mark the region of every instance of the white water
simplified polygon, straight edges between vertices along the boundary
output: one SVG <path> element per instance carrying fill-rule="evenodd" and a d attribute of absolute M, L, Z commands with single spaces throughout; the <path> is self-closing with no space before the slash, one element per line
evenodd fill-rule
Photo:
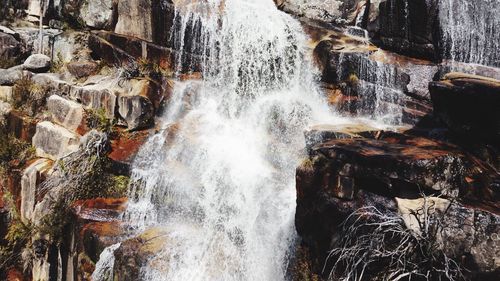
<path fill-rule="evenodd" d="M 445 57 L 454 61 L 470 63 L 500 67 L 500 0 L 477 0 L 473 1 L 459 0 L 442 0 L 440 3 L 440 21 L 443 37 Z"/>
<path fill-rule="evenodd" d="M 200 4 L 186 4 L 177 13 L 177 25 L 171 39 L 176 49 L 203 54 L 203 81 L 190 81 L 178 82 L 162 119 L 160 132 L 149 139 L 139 153 L 133 167 L 129 206 L 125 217 L 139 232 L 150 227 L 160 227 L 169 234 L 166 246 L 141 271 L 141 280 L 286 280 L 287 265 L 296 236 L 294 222 L 296 193 L 295 188 L 295 170 L 303 157 L 305 143 L 303 133 L 308 125 L 319 123 L 334 124 L 348 122 L 331 112 L 316 86 L 316 71 L 308 60 L 307 39 L 299 23 L 290 16 L 277 10 L 272 0 L 210 0 Z M 186 65 L 185 57 L 178 55 L 178 69 Z"/>

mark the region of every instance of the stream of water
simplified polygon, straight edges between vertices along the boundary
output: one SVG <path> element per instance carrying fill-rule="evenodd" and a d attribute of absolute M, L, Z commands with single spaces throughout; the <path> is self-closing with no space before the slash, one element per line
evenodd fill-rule
<path fill-rule="evenodd" d="M 317 89 L 315 78 L 316 71 L 308 60 L 307 39 L 298 21 L 278 10 L 272 0 L 211 0 L 185 5 L 177 13 L 172 39 L 177 50 L 202 54 L 203 80 L 178 82 L 165 113 L 161 120 L 162 130 L 144 145 L 134 164 L 130 194 L 131 201 L 125 217 L 140 230 L 155 226 L 169 233 L 168 244 L 142 271 L 142 280 L 284 280 L 291 249 L 296 237 L 294 226 L 295 202 L 295 169 L 303 157 L 304 129 L 312 123 L 338 123 L 343 121 L 332 113 Z M 178 56 L 179 70 L 184 62 L 182 53 Z"/>

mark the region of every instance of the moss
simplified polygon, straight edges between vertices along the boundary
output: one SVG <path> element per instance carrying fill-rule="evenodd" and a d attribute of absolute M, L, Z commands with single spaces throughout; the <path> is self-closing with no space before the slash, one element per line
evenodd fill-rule
<path fill-rule="evenodd" d="M 147 59 L 143 58 L 139 58 L 137 61 L 133 61 L 124 66 L 123 78 L 128 79 L 143 77 L 145 78 L 158 79 L 162 77 L 170 77 L 174 74 L 171 71 L 162 67 L 158 64 Z"/>

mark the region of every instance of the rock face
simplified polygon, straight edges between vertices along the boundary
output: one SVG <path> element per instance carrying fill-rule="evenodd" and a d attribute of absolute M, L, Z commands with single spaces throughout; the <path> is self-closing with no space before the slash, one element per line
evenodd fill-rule
<path fill-rule="evenodd" d="M 434 108 L 434 114 L 454 132 L 470 139 L 481 139 L 498 144 L 500 141 L 500 109 L 500 81 L 479 76 L 463 74 L 464 73 L 449 73 L 441 81 L 431 82 L 429 86 Z"/>
<path fill-rule="evenodd" d="M 84 110 L 81 104 L 68 100 L 56 95 L 53 95 L 48 98 L 47 103 L 48 110 L 51 112 L 51 116 L 53 121 L 71 131 L 76 132 L 80 126 L 83 126 L 82 122 L 84 121 Z"/>
<path fill-rule="evenodd" d="M 21 204 L 20 211 L 21 219 L 26 223 L 30 222 L 33 218 L 33 213 L 37 202 L 40 195 L 37 187 L 45 178 L 48 172 L 52 165 L 52 161 L 45 159 L 39 159 L 32 163 L 24 172 L 21 181 Z"/>
<path fill-rule="evenodd" d="M 23 72 L 22 67 L 17 66 L 7 69 L 0 69 L 0 85 L 8 85 L 12 86 L 15 82 L 16 81 L 21 79 L 25 73 Z"/>
<path fill-rule="evenodd" d="M 302 16 L 311 19 L 327 22 L 332 22 L 336 21 L 342 23 L 354 23 L 361 7 L 365 4 L 366 1 L 358 0 L 315 0 L 311 1 L 301 0 L 283 0 L 281 1 L 275 1 L 278 6 L 285 11 L 298 16 Z"/>
<path fill-rule="evenodd" d="M 9 62 L 10 63 L 15 63 L 22 54 L 22 43 L 11 34 L 5 33 L 0 30 L 0 60 L 4 61 L 5 63 Z M 6 67 L 2 66 L 0 63 L 0 67 Z"/>
<path fill-rule="evenodd" d="M 152 89 L 149 81 L 145 80 L 132 80 L 131 83 L 130 88 L 125 89 L 124 94 L 120 94 L 118 98 L 118 112 L 120 116 L 126 122 L 128 129 L 132 130 L 145 127 L 151 124 L 152 119 L 154 115 L 154 108 L 152 103 L 148 98 Z"/>
<path fill-rule="evenodd" d="M 87 1 L 84 1 L 81 7 L 80 12 L 80 16 L 83 21 L 87 26 L 98 29 L 104 29 L 112 25 L 113 18 L 113 0 L 91 0 Z M 119 2 L 124 2 L 123 0 Z"/>
<path fill-rule="evenodd" d="M 49 69 L 51 65 L 51 61 L 50 57 L 47 56 L 42 54 L 34 54 L 27 58 L 25 62 L 24 61 L 24 66 L 26 69 L 30 71 L 39 73 L 40 72 L 45 72 Z"/>
<path fill-rule="evenodd" d="M 153 40 L 152 8 L 152 1 L 142 0 L 132 0 L 130 1 L 119 1 L 118 6 L 118 21 L 115 28 L 115 32 L 120 34 L 132 36 L 140 38 L 144 40 L 152 42 Z"/>
<path fill-rule="evenodd" d="M 78 149 L 79 140 L 77 136 L 68 130 L 62 127 L 47 121 L 37 123 L 36 129 L 36 133 L 33 138 L 33 146 L 35 146 L 37 156 L 48 158 L 52 160 L 56 160 Z"/>
<path fill-rule="evenodd" d="M 433 0 L 389 0 L 384 2 L 380 3 L 379 12 L 379 38 L 383 47 L 412 57 L 423 58 L 433 60 L 437 60 L 437 43 L 439 39 L 438 12 L 438 8 L 439 1 Z"/>
<path fill-rule="evenodd" d="M 76 100 L 87 108 L 96 110 L 103 109 L 106 113 L 107 117 L 114 118 L 114 114 L 116 105 L 116 95 L 104 87 L 97 85 L 85 85 L 87 86 L 76 87 L 72 87 L 70 96 Z"/>
<path fill-rule="evenodd" d="M 429 199 L 434 210 L 445 213 L 442 235 L 437 238 L 438 244 L 451 258 L 461 261 L 464 254 L 468 257 L 464 263 L 474 273 L 491 274 L 498 269 L 497 255 L 500 242 L 490 240 L 491 233 L 498 231 L 498 196 L 494 182 L 495 172 L 477 169 L 479 161 L 455 146 L 426 138 L 395 133 L 354 130 L 337 129 L 329 127 L 325 132 L 318 128 L 307 133 L 310 145 L 309 156 L 296 171 L 297 196 L 296 229 L 313 256 L 314 270 L 318 273 L 322 272 L 328 254 L 342 238 L 342 223 L 352 214 L 361 208 L 374 208 L 384 214 L 395 214 L 399 212 L 408 228 L 418 232 L 415 221 L 408 213 L 422 205 L 422 193 L 428 196 L 439 195 L 439 199 Z M 464 204 L 459 200 L 469 200 L 468 193 L 472 190 L 481 191 L 488 195 L 470 201 L 479 203 L 473 206 Z M 326 263 L 327 268 L 324 272 L 329 272 L 330 263 Z M 449 201 L 442 197 L 455 199 Z"/>

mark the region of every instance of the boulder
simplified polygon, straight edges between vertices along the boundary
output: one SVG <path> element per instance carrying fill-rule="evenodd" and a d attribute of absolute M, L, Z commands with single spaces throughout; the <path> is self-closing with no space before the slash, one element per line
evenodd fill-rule
<path fill-rule="evenodd" d="M 154 107 L 149 98 L 152 89 L 151 82 L 147 80 L 131 80 L 129 87 L 125 89 L 124 94 L 120 94 L 118 98 L 118 112 L 120 116 L 126 123 L 129 130 L 139 129 L 151 125 L 155 112 Z"/>
<path fill-rule="evenodd" d="M 58 124 L 73 132 L 77 132 L 79 127 L 84 126 L 84 110 L 82 105 L 72 101 L 66 99 L 56 95 L 51 95 L 47 100 L 47 105 L 48 109 L 51 114 L 51 118 L 53 122 Z"/>
<path fill-rule="evenodd" d="M 97 63 L 90 61 L 74 61 L 76 62 L 71 62 L 66 65 L 66 67 L 71 74 L 77 78 L 87 77 L 94 74 L 98 70 L 98 66 Z"/>
<path fill-rule="evenodd" d="M 114 2 L 113 0 L 87 0 L 89 1 L 84 1 L 80 9 L 80 17 L 83 22 L 89 27 L 97 29 L 104 29 L 108 28 L 113 24 Z"/>
<path fill-rule="evenodd" d="M 498 144 L 500 141 L 500 109 L 500 80 L 479 76 L 460 73 L 448 73 L 441 81 L 431 82 L 429 87 L 434 108 L 434 113 L 436 117 L 447 125 L 450 130 L 459 135 L 468 139 L 478 139 Z"/>
<path fill-rule="evenodd" d="M 28 70 L 36 73 L 45 72 L 49 70 L 51 65 L 51 58 L 45 55 L 41 54 L 36 54 L 29 56 L 24 63 L 24 67 Z"/>
<path fill-rule="evenodd" d="M 36 156 L 48 158 L 52 160 L 56 160 L 78 149 L 79 139 L 75 134 L 65 128 L 47 121 L 44 121 L 37 124 L 35 134 L 32 141 L 33 145 L 36 149 Z"/>
<path fill-rule="evenodd" d="M 33 220 L 33 214 L 35 207 L 40 195 L 39 191 L 38 186 L 46 177 L 48 173 L 52 166 L 52 161 L 45 159 L 38 159 L 29 166 L 23 173 L 21 181 L 21 200 L 20 215 L 23 222 L 27 223 Z"/>

